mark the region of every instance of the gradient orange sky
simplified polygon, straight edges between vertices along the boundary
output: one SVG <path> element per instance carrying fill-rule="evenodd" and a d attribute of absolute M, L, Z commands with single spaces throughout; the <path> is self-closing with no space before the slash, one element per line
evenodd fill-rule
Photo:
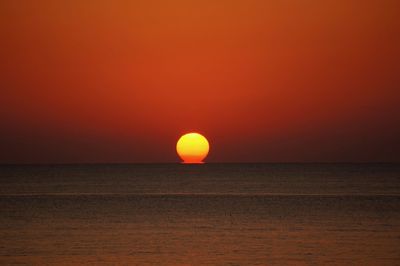
<path fill-rule="evenodd" d="M 400 0 L 268 1 L 263 0 L 141 1 L 28 1 L 1 0 L 0 5 L 0 163 L 141 162 L 179 162 L 174 146 L 181 134 L 195 130 L 208 137 L 211 147 L 207 162 L 333 162 L 400 161 Z"/>

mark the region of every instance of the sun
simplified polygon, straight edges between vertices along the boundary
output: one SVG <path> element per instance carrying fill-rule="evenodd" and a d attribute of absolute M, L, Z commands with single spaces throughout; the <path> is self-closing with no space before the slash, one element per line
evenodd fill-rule
<path fill-rule="evenodd" d="M 178 141 L 176 145 L 176 149 L 178 154 L 183 161 L 183 163 L 204 163 L 203 160 L 208 154 L 209 150 L 209 143 L 206 138 L 202 135 L 198 133 L 188 133 L 181 136 Z"/>

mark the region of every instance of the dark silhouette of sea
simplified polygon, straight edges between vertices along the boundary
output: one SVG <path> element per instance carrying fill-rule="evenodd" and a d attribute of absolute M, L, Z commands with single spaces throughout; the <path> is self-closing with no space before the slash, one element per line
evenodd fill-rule
<path fill-rule="evenodd" d="M 89 165 L 0 165 L 0 265 L 259 265 L 400 265 L 400 165 L 396 164 L 215 164 L 193 165 L 171 164 L 95 164 Z"/>

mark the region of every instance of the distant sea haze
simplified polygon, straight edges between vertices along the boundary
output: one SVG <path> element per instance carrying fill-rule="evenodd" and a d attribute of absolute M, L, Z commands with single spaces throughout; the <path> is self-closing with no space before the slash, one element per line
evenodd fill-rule
<path fill-rule="evenodd" d="M 212 164 L 194 165 L 172 164 L 94 164 L 90 165 L 0 165 L 0 265 L 239 265 L 400 265 L 400 165 L 396 164 Z"/>

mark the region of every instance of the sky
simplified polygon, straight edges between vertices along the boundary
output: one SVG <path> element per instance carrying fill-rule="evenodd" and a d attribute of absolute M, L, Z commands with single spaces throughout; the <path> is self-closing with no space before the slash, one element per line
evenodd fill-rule
<path fill-rule="evenodd" d="M 400 162 L 400 0 L 329 0 L 325 1 L 297 0 L 250 0 L 86 1 L 0 0 L 0 163 L 94 163 L 179 162 L 175 148 L 176 142 L 182 134 L 194 131 L 204 134 L 210 142 L 210 153 L 206 162 Z"/>

